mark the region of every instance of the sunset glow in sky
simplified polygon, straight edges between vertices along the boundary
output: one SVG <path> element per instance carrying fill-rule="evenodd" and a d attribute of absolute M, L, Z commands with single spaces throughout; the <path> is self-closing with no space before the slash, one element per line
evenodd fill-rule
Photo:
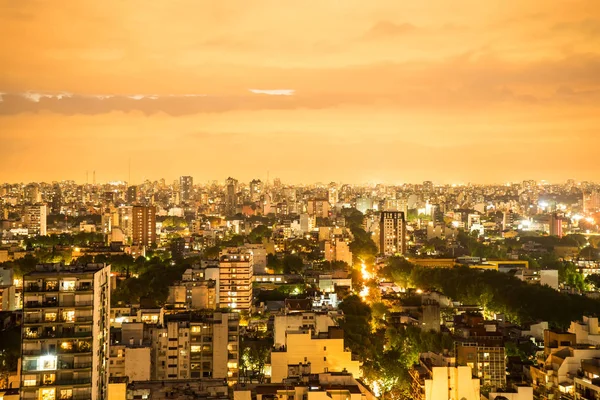
<path fill-rule="evenodd" d="M 0 0 L 0 175 L 4 183 L 72 179 L 84 183 L 87 171 L 95 170 L 99 181 L 126 180 L 131 158 L 133 183 L 164 177 L 171 181 L 180 175 L 192 175 L 199 182 L 233 176 L 241 180 L 279 176 L 284 182 L 344 181 L 351 183 L 374 182 L 505 182 L 526 179 L 567 180 L 600 180 L 600 0 L 554 0 L 486 1 L 312 0 L 292 1 L 270 0 L 63 0 L 59 1 Z"/>

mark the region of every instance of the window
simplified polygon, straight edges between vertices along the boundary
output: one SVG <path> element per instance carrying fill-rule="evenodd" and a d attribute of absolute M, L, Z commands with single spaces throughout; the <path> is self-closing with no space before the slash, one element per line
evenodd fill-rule
<path fill-rule="evenodd" d="M 24 375 L 23 378 L 23 386 L 27 387 L 28 386 L 36 386 L 37 384 L 37 379 L 36 375 Z"/>
<path fill-rule="evenodd" d="M 40 391 L 40 395 L 39 400 L 55 400 L 55 389 L 53 388 L 49 389 L 41 389 Z"/>
<path fill-rule="evenodd" d="M 75 322 L 75 312 L 74 310 L 72 311 L 63 311 L 62 314 L 62 318 L 64 322 Z"/>
<path fill-rule="evenodd" d="M 192 345 L 190 350 L 192 354 L 193 353 L 197 353 L 201 351 L 201 346 L 199 345 Z"/>
<path fill-rule="evenodd" d="M 73 280 L 66 281 L 68 280 L 66 280 L 61 282 L 61 291 L 74 291 L 75 289 L 75 283 L 77 283 Z"/>
<path fill-rule="evenodd" d="M 44 316 L 44 321 L 47 322 L 55 322 L 57 318 L 57 313 L 55 312 L 46 312 Z"/>
<path fill-rule="evenodd" d="M 60 399 L 63 400 L 71 399 L 73 396 L 73 390 L 71 389 L 64 389 L 60 391 Z"/>

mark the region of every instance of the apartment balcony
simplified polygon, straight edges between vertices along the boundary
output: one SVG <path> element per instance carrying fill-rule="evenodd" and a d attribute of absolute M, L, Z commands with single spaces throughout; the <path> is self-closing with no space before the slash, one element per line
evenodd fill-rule
<path fill-rule="evenodd" d="M 22 350 L 23 355 L 34 355 L 32 356 L 38 355 L 42 355 L 42 350 L 41 348 L 39 349 L 26 349 Z"/>
<path fill-rule="evenodd" d="M 59 370 L 75 370 L 88 369 L 92 368 L 92 364 L 91 362 L 87 363 L 78 363 L 70 362 L 72 363 L 66 362 L 59 362 Z"/>
<path fill-rule="evenodd" d="M 40 339 L 63 338 L 91 338 L 93 335 L 92 331 L 82 331 L 78 332 L 68 330 L 64 331 L 56 332 L 58 331 L 47 332 L 43 332 L 33 336 L 29 335 L 24 335 L 22 339 Z"/>
<path fill-rule="evenodd" d="M 58 351 L 59 354 L 81 354 L 92 353 L 92 347 L 91 345 L 89 346 L 81 347 L 77 348 L 73 348 L 69 349 L 59 348 Z"/>
<path fill-rule="evenodd" d="M 52 299 L 53 300 L 37 301 L 26 301 L 25 304 L 25 308 L 30 308 L 28 309 L 37 308 L 57 308 L 58 306 L 58 300 Z"/>
<path fill-rule="evenodd" d="M 91 400 L 91 395 L 80 395 L 76 396 L 72 396 L 58 397 L 58 400 Z"/>
<path fill-rule="evenodd" d="M 91 378 L 84 378 L 82 379 L 72 379 L 68 380 L 64 379 L 56 380 L 55 385 L 60 386 L 69 386 L 86 385 L 91 384 Z"/>
<path fill-rule="evenodd" d="M 88 301 L 66 301 L 64 300 L 60 302 L 60 307 L 72 307 L 76 308 L 81 307 L 91 307 L 93 306 L 93 302 L 92 300 Z"/>

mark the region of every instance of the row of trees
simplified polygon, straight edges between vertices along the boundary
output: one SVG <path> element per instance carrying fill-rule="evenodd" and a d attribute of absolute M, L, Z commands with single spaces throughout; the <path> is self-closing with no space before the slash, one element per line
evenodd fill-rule
<path fill-rule="evenodd" d="M 465 267 L 449 268 L 439 268 L 417 267 L 401 258 L 391 259 L 381 273 L 401 286 L 438 290 L 453 299 L 466 304 L 476 304 L 482 306 L 486 311 L 505 314 L 509 321 L 520 324 L 542 320 L 547 321 L 553 326 L 559 328 L 567 328 L 574 316 L 591 315 L 600 314 L 600 301 L 579 295 L 573 295 L 559 292 L 549 287 L 540 285 L 532 285 L 522 281 L 509 274 L 491 270 L 482 271 Z M 567 270 L 565 277 L 569 274 Z"/>

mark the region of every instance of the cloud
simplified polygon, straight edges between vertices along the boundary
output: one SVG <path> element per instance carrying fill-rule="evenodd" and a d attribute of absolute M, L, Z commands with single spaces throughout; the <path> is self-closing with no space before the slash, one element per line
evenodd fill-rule
<path fill-rule="evenodd" d="M 31 92 L 27 92 L 20 95 L 30 101 L 38 103 L 41 99 L 45 98 L 50 99 L 56 99 L 60 100 L 64 98 L 69 98 L 73 96 L 71 93 L 64 92 L 56 93 L 43 93 Z"/>
<path fill-rule="evenodd" d="M 412 32 L 416 30 L 416 26 L 409 23 L 403 23 L 397 24 L 393 22 L 389 21 L 379 21 L 366 33 L 365 37 L 368 39 L 372 39 L 388 37 L 393 37 L 398 36 Z"/>
<path fill-rule="evenodd" d="M 138 94 L 134 94 L 136 95 L 132 95 L 126 96 L 127 98 L 135 100 L 139 100 L 146 99 L 155 100 L 159 98 L 159 95 L 153 95 L 155 94 L 150 95 Z"/>
<path fill-rule="evenodd" d="M 257 94 L 275 95 L 280 96 L 291 96 L 295 94 L 295 90 L 293 89 L 275 89 L 271 90 L 253 89 L 249 89 L 250 92 Z"/>

